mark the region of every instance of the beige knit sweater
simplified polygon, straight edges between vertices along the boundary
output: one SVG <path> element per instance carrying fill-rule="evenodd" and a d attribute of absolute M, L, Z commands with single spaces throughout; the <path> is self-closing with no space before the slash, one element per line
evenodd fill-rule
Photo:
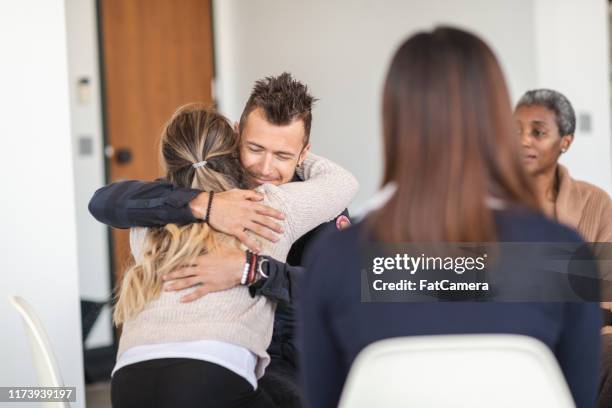
<path fill-rule="evenodd" d="M 588 242 L 612 242 L 612 201 L 605 191 L 591 184 L 571 178 L 567 169 L 563 165 L 558 165 L 559 189 L 555 206 L 556 206 L 557 220 L 573 228 Z"/>
<path fill-rule="evenodd" d="M 209 294 L 193 302 L 181 303 L 180 298 L 193 289 L 174 292 L 162 292 L 159 298 L 151 302 L 135 317 L 124 323 L 118 351 L 118 358 L 128 349 L 135 346 L 169 342 L 204 340 L 224 341 L 245 347 L 258 357 L 256 376 L 261 377 L 270 359 L 266 351 L 271 339 L 275 304 L 264 297 L 251 297 L 246 286 L 240 286 L 227 290 Z M 262 244 L 262 253 L 284 262 L 292 244 L 304 234 L 317 226 L 334 218 L 346 208 L 357 192 L 358 183 L 350 173 L 334 163 L 310 153 L 297 173 L 306 181 L 277 186 L 266 184 L 256 189 L 265 195 L 263 203 L 279 210 L 285 214 L 285 219 L 282 223 L 285 232 L 277 243 L 271 243 L 265 240 Z M 130 242 L 134 259 L 138 261 L 146 232 L 144 228 L 132 229 Z"/>

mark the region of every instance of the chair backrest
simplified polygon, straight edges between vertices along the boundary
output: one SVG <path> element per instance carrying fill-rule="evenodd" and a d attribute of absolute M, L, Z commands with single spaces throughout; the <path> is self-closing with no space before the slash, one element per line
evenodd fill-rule
<path fill-rule="evenodd" d="M 50 387 L 63 387 L 64 385 L 56 358 L 51 344 L 46 331 L 38 316 L 32 306 L 22 298 L 18 296 L 9 296 L 9 302 L 19 313 L 23 321 L 26 333 L 29 340 L 33 361 L 37 375 L 39 386 Z M 55 403 L 45 403 L 44 406 L 55 407 L 69 407 L 68 403 Z"/>
<path fill-rule="evenodd" d="M 458 335 L 418 336 L 387 339 L 373 343 L 364 349 L 355 359 L 345 384 L 339 408 L 384 407 L 525 407 L 576 407 L 563 375 L 554 356 L 544 344 L 534 338 L 518 335 L 478 335 Z"/>

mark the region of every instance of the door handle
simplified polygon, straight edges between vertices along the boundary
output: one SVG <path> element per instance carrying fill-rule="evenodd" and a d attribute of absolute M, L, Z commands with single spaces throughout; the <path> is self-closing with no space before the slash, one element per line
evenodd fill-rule
<path fill-rule="evenodd" d="M 114 155 L 118 164 L 127 164 L 131 162 L 133 157 L 132 154 L 131 150 L 127 148 L 119 148 L 121 149 L 117 149 Z"/>

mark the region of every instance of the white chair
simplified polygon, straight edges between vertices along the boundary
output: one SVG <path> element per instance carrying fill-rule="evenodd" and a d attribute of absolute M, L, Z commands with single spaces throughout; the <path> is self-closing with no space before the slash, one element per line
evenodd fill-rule
<path fill-rule="evenodd" d="M 534 338 L 518 335 L 451 335 L 406 337 L 383 340 L 371 344 L 358 355 L 353 364 L 344 387 L 339 408 L 402 407 L 468 407 L 472 408 L 489 407 L 553 407 L 557 408 L 576 407 L 563 375 L 554 356 L 544 344 Z"/>
<path fill-rule="evenodd" d="M 33 361 L 37 375 L 39 386 L 50 387 L 63 387 L 64 385 L 56 358 L 51 344 L 46 331 L 43 325 L 32 306 L 19 296 L 9 296 L 9 302 L 19 313 L 23 321 L 26 333 L 29 340 Z M 40 406 L 57 408 L 61 407 L 70 408 L 69 402 L 45 402 Z"/>

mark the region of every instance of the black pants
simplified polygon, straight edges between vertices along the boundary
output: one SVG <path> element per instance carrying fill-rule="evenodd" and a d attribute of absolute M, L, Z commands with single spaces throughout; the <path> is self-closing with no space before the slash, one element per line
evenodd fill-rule
<path fill-rule="evenodd" d="M 273 335 L 268 351 L 271 361 L 259 383 L 259 387 L 281 408 L 302 408 L 302 395 L 298 373 L 298 351 L 295 345 L 295 315 L 293 306 L 279 302 L 275 314 Z"/>
<path fill-rule="evenodd" d="M 242 377 L 223 367 L 206 361 L 191 359 L 173 358 L 146 361 L 133 364 L 123 367 L 114 374 L 111 384 L 111 400 L 114 408 L 139 408 L 144 407 L 157 408 L 174 407 L 179 408 L 204 407 L 208 408 L 251 407 L 257 408 L 264 407 L 276 407 L 275 403 L 259 388 L 254 391 L 252 385 Z"/>
<path fill-rule="evenodd" d="M 277 406 L 284 408 L 302 408 L 301 391 L 297 368 L 292 362 L 285 358 L 279 356 L 271 355 L 271 360 L 270 364 L 266 369 L 264 376 L 259 381 L 259 388 L 271 398 Z"/>

